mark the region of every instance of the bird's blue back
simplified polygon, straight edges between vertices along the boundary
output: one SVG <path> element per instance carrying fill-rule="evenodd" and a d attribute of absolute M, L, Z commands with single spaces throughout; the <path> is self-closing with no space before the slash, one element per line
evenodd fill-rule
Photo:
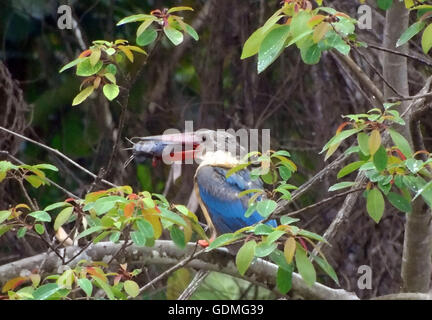
<path fill-rule="evenodd" d="M 238 194 L 243 191 L 251 189 L 263 189 L 262 180 L 251 180 L 249 172 L 247 169 L 242 170 L 235 173 L 228 178 L 226 178 L 227 169 L 218 167 L 208 166 L 204 166 L 199 169 L 197 173 L 197 182 L 201 199 L 207 208 L 216 229 L 219 234 L 233 232 L 244 227 L 252 225 L 264 219 L 257 211 L 253 212 L 251 216 L 246 219 L 245 214 L 248 207 L 248 201 L 251 195 L 246 195 L 238 199 Z M 272 220 L 266 223 L 271 226 L 276 227 L 276 221 Z"/>

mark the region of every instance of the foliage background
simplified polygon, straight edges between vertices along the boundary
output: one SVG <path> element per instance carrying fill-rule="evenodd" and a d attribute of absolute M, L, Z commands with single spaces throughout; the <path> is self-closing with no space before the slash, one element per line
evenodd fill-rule
<path fill-rule="evenodd" d="M 365 112 L 371 108 L 354 81 L 331 53 L 326 52 L 317 66 L 304 65 L 295 49 L 288 50 L 262 74 L 257 75 L 255 58 L 240 60 L 242 46 L 246 40 L 279 6 L 279 0 L 186 0 L 182 1 L 134 0 L 69 1 L 81 32 L 82 41 L 87 45 L 95 39 L 113 40 L 117 38 L 134 39 L 135 25 L 115 26 L 116 22 L 128 15 L 157 8 L 185 5 L 195 8 L 194 12 L 184 14 L 201 36 L 199 42 L 189 41 L 175 48 L 164 39 L 143 70 L 131 92 L 124 136 L 129 137 L 159 134 L 169 128 L 183 129 L 185 120 L 194 120 L 194 129 L 205 128 L 270 128 L 272 137 L 272 150 L 285 149 L 290 151 L 300 170 L 292 182 L 299 186 L 324 166 L 323 158 L 318 153 L 342 121 L 339 115 Z M 79 83 L 72 73 L 57 73 L 61 66 L 77 57 L 82 50 L 78 37 L 72 30 L 58 30 L 57 23 L 59 1 L 27 0 L 2 0 L 0 15 L 0 124 L 59 150 L 96 174 L 107 162 L 115 139 L 121 107 L 115 102 L 109 103 L 101 94 L 76 107 L 71 107 L 71 101 L 78 91 Z M 364 203 L 359 203 L 349 224 L 344 226 L 328 258 L 338 273 L 342 287 L 364 298 L 396 291 L 400 288 L 400 255 L 402 250 L 404 215 L 390 209 L 378 226 L 367 216 Z M 33 145 L 0 133 L 0 150 L 7 150 L 28 164 L 47 162 L 56 165 L 61 171 L 48 177 L 82 196 L 93 181 L 51 154 Z M 132 164 L 124 170 L 123 165 L 130 154 L 123 150 L 118 153 L 113 171 L 107 179 L 119 185 L 128 184 L 137 189 L 163 193 L 170 168 L 161 166 L 154 168 L 151 164 Z M 194 298 L 232 298 L 261 297 L 270 298 L 269 294 L 224 276 L 215 275 L 206 279 L 206 284 Z M 0 265 L 44 250 L 41 243 L 15 239 L 12 234 L 0 238 Z M 343 200 L 337 198 L 327 206 L 305 213 L 299 226 L 321 234 L 328 227 Z M 177 203 L 187 204 L 191 192 L 194 168 L 185 165 L 182 177 L 168 190 L 168 198 Z M 359 38 L 369 43 L 382 44 L 384 11 L 373 8 L 373 30 L 358 30 Z M 335 182 L 335 176 L 329 176 L 292 206 L 293 210 L 323 199 L 326 195 L 323 191 Z M 9 182 L 0 186 L 0 207 L 5 208 L 22 200 L 17 184 Z M 37 198 L 42 206 L 65 198 L 56 188 L 43 187 L 31 191 L 31 196 Z M 373 270 L 373 290 L 357 290 L 357 270 L 359 265 L 370 265 Z M 425 78 L 426 68 L 410 61 L 409 76 L 413 93 L 418 91 Z M 355 17 L 359 2 L 337 0 L 326 3 Z M 381 82 L 368 63 L 354 52 L 354 59 L 377 84 Z M 376 67 L 380 68 L 380 52 L 369 50 L 363 52 Z M 430 147 L 432 137 L 428 119 L 424 119 L 426 148 Z M 166 298 L 164 282 L 159 294 L 158 298 Z M 323 283 L 335 286 L 328 278 L 322 278 Z M 129 146 L 123 138 L 122 149 Z M 418 46 L 412 51 L 422 52 Z"/>

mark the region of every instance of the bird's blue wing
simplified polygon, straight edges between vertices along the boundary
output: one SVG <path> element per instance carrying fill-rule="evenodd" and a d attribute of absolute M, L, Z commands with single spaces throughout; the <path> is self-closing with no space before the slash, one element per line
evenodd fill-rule
<path fill-rule="evenodd" d="M 248 201 L 250 196 L 246 195 L 238 199 L 238 194 L 243 191 L 250 189 L 263 189 L 262 181 L 258 180 L 252 181 L 248 170 L 244 169 L 235 173 L 228 178 L 224 177 L 229 170 L 223 168 L 210 166 L 204 166 L 199 169 L 197 173 L 197 180 L 200 196 L 208 211 L 218 233 L 229 233 L 263 220 L 263 217 L 255 211 L 248 219 L 244 215 L 248 207 Z M 276 227 L 276 222 L 272 220 L 266 224 Z"/>

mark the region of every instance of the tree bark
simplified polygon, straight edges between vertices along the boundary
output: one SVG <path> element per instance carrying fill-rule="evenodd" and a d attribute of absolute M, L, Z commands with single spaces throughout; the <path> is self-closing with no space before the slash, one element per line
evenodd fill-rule
<path fill-rule="evenodd" d="M 219 272 L 243 279 L 276 292 L 276 276 L 278 267 L 270 262 L 260 259 L 254 261 L 244 276 L 240 276 L 234 263 L 232 255 L 222 248 L 204 254 L 189 262 L 187 266 L 195 269 Z M 172 241 L 162 240 L 156 240 L 154 247 L 138 247 L 134 245 L 125 248 L 124 257 L 129 266 L 135 263 L 142 265 L 174 265 L 194 252 L 196 247 L 195 243 L 189 243 L 185 250 L 179 249 Z M 27 269 L 28 274 L 43 262 L 43 272 L 59 272 L 62 266 L 61 260 L 52 252 L 48 254 L 41 254 L 0 266 L 0 282 L 4 283 L 14 277 L 25 274 Z M 355 294 L 341 289 L 335 289 L 316 283 L 311 286 L 307 285 L 298 273 L 293 273 L 292 284 L 292 294 L 303 299 L 348 300 L 359 300 Z M 73 260 L 68 267 L 72 267 L 82 259 L 94 261 L 102 261 L 108 259 L 122 247 L 122 242 L 115 244 L 111 242 L 100 242 L 92 245 L 80 255 Z M 75 255 L 81 249 L 77 247 L 68 247 L 65 255 L 67 259 Z"/>
<path fill-rule="evenodd" d="M 402 263 L 402 274 L 403 286 L 402 290 L 405 292 L 428 292 L 430 287 L 431 269 L 432 237 L 431 218 L 430 211 L 426 208 L 422 199 L 418 198 L 413 204 L 413 212 L 407 215 L 405 227 L 404 244 Z M 395 89 L 399 95 L 409 96 L 407 59 L 401 56 L 388 53 L 384 53 L 383 60 L 383 69 L 384 77 L 392 87 L 385 85 L 384 90 L 385 99 L 396 95 Z M 397 50 L 394 46 L 404 30 L 408 29 L 409 17 L 409 12 L 405 7 L 403 2 L 394 1 L 392 7 L 387 11 L 385 24 L 384 37 L 384 47 L 406 53 L 408 53 L 409 49 L 408 44 Z M 406 137 L 412 142 L 412 138 L 408 127 L 400 127 L 398 131 Z M 400 107 L 402 112 L 406 110 L 408 106 L 408 102 L 403 102 Z"/>

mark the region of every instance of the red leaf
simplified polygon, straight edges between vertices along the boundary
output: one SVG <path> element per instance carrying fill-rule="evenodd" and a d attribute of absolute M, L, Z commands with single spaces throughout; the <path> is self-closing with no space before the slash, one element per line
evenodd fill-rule
<path fill-rule="evenodd" d="M 303 238 L 301 237 L 298 238 L 298 239 L 303 248 L 307 251 L 308 251 L 308 248 Z"/>
<path fill-rule="evenodd" d="M 132 216 L 135 208 L 135 203 L 131 202 L 127 204 L 126 204 L 124 208 L 124 216 L 128 218 Z"/>
<path fill-rule="evenodd" d="M 89 49 L 84 51 L 79 55 L 79 58 L 90 56 L 89 55 L 93 52 Z"/>
<path fill-rule="evenodd" d="M 206 248 L 209 246 L 209 242 L 205 240 L 198 240 L 198 243 L 201 247 Z"/>
<path fill-rule="evenodd" d="M 2 293 L 8 292 L 9 290 L 13 290 L 23 283 L 29 280 L 29 278 L 27 277 L 18 277 L 11 279 L 6 282 L 2 289 Z"/>

